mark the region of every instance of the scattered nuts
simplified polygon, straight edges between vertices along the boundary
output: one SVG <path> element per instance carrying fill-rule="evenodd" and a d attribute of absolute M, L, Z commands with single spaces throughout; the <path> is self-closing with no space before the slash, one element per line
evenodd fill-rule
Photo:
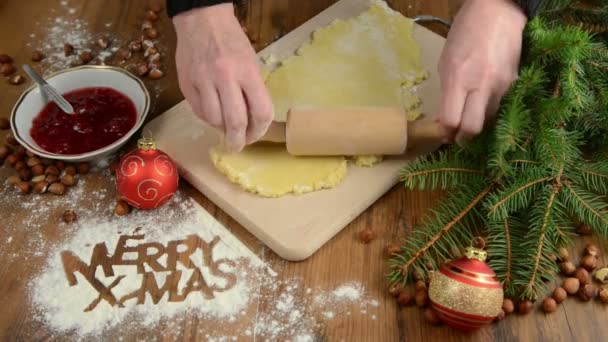
<path fill-rule="evenodd" d="M 35 183 L 40 182 L 45 180 L 46 176 L 44 175 L 37 175 L 35 176 L 31 179 L 32 184 L 33 183 Z"/>
<path fill-rule="evenodd" d="M 395 255 L 395 254 L 399 254 L 401 252 L 401 248 L 399 244 L 390 244 L 386 246 L 386 252 L 388 257 L 391 257 Z"/>
<path fill-rule="evenodd" d="M 26 194 L 30 193 L 31 189 L 29 182 L 23 181 L 20 182 L 16 184 L 16 186 L 19 191 L 24 194 Z"/>
<path fill-rule="evenodd" d="M 574 276 L 574 277 L 578 279 L 580 283 L 580 285 L 584 285 L 592 283 L 591 282 L 591 278 L 588 271 L 584 268 L 580 267 L 575 271 Z"/>
<path fill-rule="evenodd" d="M 49 186 L 48 191 L 56 195 L 63 195 L 65 192 L 65 186 L 61 183 L 54 183 Z"/>
<path fill-rule="evenodd" d="M 43 53 L 37 50 L 33 52 L 32 53 L 31 60 L 35 62 L 39 62 L 45 58 L 43 57 L 45 57 Z"/>
<path fill-rule="evenodd" d="M 432 325 L 440 325 L 441 323 L 441 321 L 438 315 L 434 309 L 432 308 L 426 308 L 424 312 L 424 317 L 426 321 Z"/>
<path fill-rule="evenodd" d="M 424 307 L 428 305 L 428 296 L 427 292 L 423 290 L 424 291 L 417 291 L 415 295 L 415 301 L 417 306 L 420 307 Z"/>
<path fill-rule="evenodd" d="M 160 70 L 156 68 L 152 68 L 154 69 L 151 69 L 148 75 L 149 78 L 153 80 L 157 80 L 163 77 L 163 72 Z"/>
<path fill-rule="evenodd" d="M 553 298 L 557 303 L 561 303 L 566 299 L 568 294 L 567 293 L 562 287 L 558 287 L 554 290 L 553 294 Z"/>
<path fill-rule="evenodd" d="M 507 298 L 506 297 L 503 301 L 502 309 L 506 314 L 510 314 L 514 312 L 514 304 L 512 300 Z"/>
<path fill-rule="evenodd" d="M 22 76 L 18 74 L 14 75 L 9 78 L 9 83 L 13 85 L 18 85 L 22 84 L 25 80 L 26 79 Z"/>
<path fill-rule="evenodd" d="M 6 158 L 9 154 L 10 151 L 8 147 L 3 145 L 0 145 L 0 158 Z"/>
<path fill-rule="evenodd" d="M 50 184 L 59 182 L 60 180 L 58 175 L 54 175 L 50 174 L 46 176 L 45 180 Z"/>
<path fill-rule="evenodd" d="M 8 133 L 10 134 L 7 134 L 5 139 L 7 144 L 13 146 L 18 146 L 19 144 L 15 137 L 11 134 L 13 133 Z"/>
<path fill-rule="evenodd" d="M 527 300 L 525 301 L 519 302 L 518 307 L 518 313 L 523 315 L 528 314 L 532 312 L 534 308 L 534 305 L 531 301 Z"/>
<path fill-rule="evenodd" d="M 581 266 L 585 268 L 585 269 L 589 271 L 593 271 L 597 267 L 598 263 L 597 257 L 593 255 L 589 254 L 583 257 L 581 261 Z"/>
<path fill-rule="evenodd" d="M 39 194 L 45 193 L 47 191 L 49 183 L 43 180 L 44 181 L 39 181 L 34 183 L 34 187 L 33 188 L 34 192 L 38 193 Z"/>
<path fill-rule="evenodd" d="M 55 166 L 53 165 L 49 165 L 45 170 L 45 174 L 48 175 L 54 175 L 58 176 L 60 173 L 59 169 Z"/>
<path fill-rule="evenodd" d="M 597 257 L 598 257 L 600 252 L 598 247 L 594 244 L 592 243 L 590 243 L 586 245 L 584 251 L 586 255 L 591 255 Z"/>
<path fill-rule="evenodd" d="M 495 317 L 495 321 L 500 321 L 504 320 L 504 319 L 506 316 L 506 314 L 504 310 L 501 310 L 497 316 Z"/>
<path fill-rule="evenodd" d="M 138 63 L 136 67 L 136 71 L 137 75 L 141 77 L 145 76 L 148 72 L 149 71 L 148 67 L 146 63 Z"/>
<path fill-rule="evenodd" d="M 156 12 L 152 10 L 148 10 L 145 15 L 148 20 L 153 21 L 157 21 L 159 18 Z"/>
<path fill-rule="evenodd" d="M 557 304 L 554 298 L 550 297 L 546 298 L 545 298 L 543 302 L 543 308 L 546 314 L 547 313 L 552 313 L 556 311 L 557 309 Z"/>
<path fill-rule="evenodd" d="M 155 2 L 154 2 L 150 4 L 150 10 L 151 10 L 156 13 L 159 13 L 162 9 L 161 5 L 159 3 Z"/>
<path fill-rule="evenodd" d="M 26 151 L 26 154 L 28 158 L 38 157 L 35 155 L 35 154 L 30 151 Z"/>
<path fill-rule="evenodd" d="M 569 253 L 568 249 L 564 247 L 560 247 L 558 252 L 559 258 L 559 260 L 564 261 L 568 261 L 569 259 Z"/>
<path fill-rule="evenodd" d="M 601 288 L 599 291 L 599 298 L 601 302 L 608 304 L 608 288 Z"/>
<path fill-rule="evenodd" d="M 584 301 L 589 301 L 595 297 L 596 291 L 596 290 L 592 285 L 588 284 L 586 284 L 579 289 L 578 294 L 579 298 Z"/>
<path fill-rule="evenodd" d="M 608 268 L 605 267 L 600 269 L 595 272 L 595 279 L 604 284 L 608 284 Z"/>
<path fill-rule="evenodd" d="M 71 67 L 75 67 L 80 66 L 84 64 L 82 60 L 79 58 L 74 60 L 70 63 L 70 64 Z"/>
<path fill-rule="evenodd" d="M 119 216 L 123 216 L 128 214 L 130 210 L 130 208 L 126 201 L 120 200 L 118 201 L 117 202 L 115 208 L 115 214 Z"/>
<path fill-rule="evenodd" d="M 89 172 L 89 164 L 86 162 L 80 162 L 82 163 L 78 163 L 77 168 L 79 174 L 84 175 L 88 174 Z"/>
<path fill-rule="evenodd" d="M 29 181 L 32 177 L 32 173 L 30 169 L 28 168 L 24 168 L 19 171 L 19 175 L 22 180 L 25 181 Z"/>
<path fill-rule="evenodd" d="M 13 61 L 13 59 L 8 55 L 4 54 L 0 54 L 0 63 L 12 63 Z"/>
<path fill-rule="evenodd" d="M 20 160 L 15 163 L 14 167 L 16 171 L 21 171 L 21 170 L 26 168 L 27 166 L 25 162 L 21 160 Z"/>
<path fill-rule="evenodd" d="M 152 39 L 153 39 L 157 38 L 159 34 L 157 30 L 156 29 L 152 27 L 153 28 L 148 28 L 144 30 L 144 34 L 145 34 L 147 38 Z"/>
<path fill-rule="evenodd" d="M 580 287 L 580 283 L 579 279 L 572 277 L 565 279 L 562 286 L 566 292 L 570 295 L 573 295 L 577 293 Z"/>
<path fill-rule="evenodd" d="M 101 38 L 97 40 L 97 45 L 103 49 L 105 49 L 109 47 L 110 45 L 110 41 L 108 39 L 104 38 Z"/>
<path fill-rule="evenodd" d="M 128 60 L 130 57 L 131 59 L 132 54 L 130 49 L 126 47 L 123 47 L 117 51 L 117 56 L 122 60 Z"/>
<path fill-rule="evenodd" d="M 145 52 L 144 53 L 144 57 L 149 57 L 154 56 L 158 54 L 158 50 L 153 46 L 146 48 Z"/>
<path fill-rule="evenodd" d="M 0 74 L 1 72 L 3 76 L 8 76 L 12 74 L 16 71 L 15 67 L 11 64 L 7 63 L 0 65 Z"/>
<path fill-rule="evenodd" d="M 91 51 L 86 50 L 88 51 L 82 51 L 79 56 L 81 61 L 85 64 L 89 63 L 93 58 Z"/>
<path fill-rule="evenodd" d="M 31 157 L 27 159 L 27 166 L 32 167 L 36 166 L 41 164 L 41 162 L 40 158 L 36 157 Z"/>
<path fill-rule="evenodd" d="M 550 258 L 552 262 L 556 262 L 558 261 L 558 257 L 556 255 L 552 254 L 551 256 L 550 254 Z"/>
<path fill-rule="evenodd" d="M 415 281 L 422 280 L 423 280 L 423 278 L 419 271 L 416 269 L 415 268 L 412 272 L 412 276 Z"/>
<path fill-rule="evenodd" d="M 144 31 L 147 29 L 152 28 L 154 27 L 151 21 L 149 20 L 144 20 L 142 23 L 141 30 Z"/>
<path fill-rule="evenodd" d="M 44 173 L 44 166 L 41 164 L 40 164 L 33 166 L 32 169 L 33 174 L 37 176 L 39 175 L 43 175 Z"/>
<path fill-rule="evenodd" d="M 392 286 L 391 286 L 388 291 L 393 297 L 397 297 L 404 289 L 402 285 L 400 284 L 396 284 Z"/>
<path fill-rule="evenodd" d="M 17 146 L 14 152 L 17 155 L 21 157 L 25 156 L 27 151 L 23 146 Z"/>
<path fill-rule="evenodd" d="M 55 160 L 54 165 L 59 169 L 57 170 L 62 171 L 65 167 L 65 162 L 60 160 L 56 161 Z"/>
<path fill-rule="evenodd" d="M 576 267 L 572 262 L 568 261 L 564 261 L 559 264 L 561 272 L 565 275 L 570 276 L 576 271 Z"/>
<path fill-rule="evenodd" d="M 133 52 L 140 52 L 142 49 L 142 42 L 138 40 L 134 40 L 129 43 L 129 49 Z"/>
<path fill-rule="evenodd" d="M 73 186 L 76 182 L 76 180 L 74 176 L 69 174 L 66 174 L 61 177 L 61 183 L 68 187 L 69 187 Z"/>
<path fill-rule="evenodd" d="M 371 229 L 367 228 L 359 232 L 359 239 L 362 243 L 367 244 L 374 240 L 376 236 L 376 234 Z"/>
<path fill-rule="evenodd" d="M 65 168 L 65 173 L 73 176 L 76 175 L 76 168 L 72 165 L 67 165 Z"/>
<path fill-rule="evenodd" d="M 10 165 L 14 167 L 19 160 L 19 157 L 13 154 L 6 156 L 6 160 L 9 164 Z"/>
<path fill-rule="evenodd" d="M 577 233 L 580 235 L 591 235 L 593 231 L 591 227 L 589 225 L 585 224 L 579 224 L 576 229 L 576 233 Z"/>
<path fill-rule="evenodd" d="M 72 210 L 67 210 L 63 213 L 62 218 L 65 223 L 70 223 L 76 221 L 77 217 L 76 213 Z"/>
<path fill-rule="evenodd" d="M 21 182 L 21 180 L 19 176 L 13 175 L 14 176 L 9 176 L 7 179 L 7 183 L 10 185 L 15 185 Z"/>
<path fill-rule="evenodd" d="M 419 280 L 415 282 L 415 290 L 418 291 L 425 291 L 427 288 L 425 281 Z"/>
<path fill-rule="evenodd" d="M 74 49 L 73 45 L 69 44 L 70 43 L 65 43 L 64 46 L 64 55 L 67 57 L 73 54 L 74 53 Z"/>
<path fill-rule="evenodd" d="M 408 291 L 403 290 L 399 292 L 397 302 L 402 306 L 407 306 L 412 303 L 412 298 Z"/>

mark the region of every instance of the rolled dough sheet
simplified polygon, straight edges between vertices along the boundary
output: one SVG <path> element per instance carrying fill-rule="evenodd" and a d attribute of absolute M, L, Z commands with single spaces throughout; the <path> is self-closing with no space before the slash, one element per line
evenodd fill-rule
<path fill-rule="evenodd" d="M 314 32 L 311 41 L 299 48 L 296 54 L 279 63 L 276 69 L 265 75 L 265 82 L 273 100 L 275 121 L 285 121 L 289 108 L 297 106 L 309 106 L 327 108 L 378 106 L 404 108 L 410 121 L 419 115 L 420 100 L 416 94 L 416 86 L 426 78 L 426 72 L 420 64 L 420 47 L 413 37 L 414 21 L 391 9 L 382 1 L 373 1 L 369 9 L 358 16 L 347 20 L 336 20 L 331 24 Z M 231 180 L 248 191 L 267 197 L 277 197 L 292 193 L 298 194 L 337 186 L 346 174 L 346 159 L 340 157 L 300 158 L 289 155 L 283 146 L 249 146 L 241 153 L 229 155 L 214 147 L 210 152 L 214 165 Z M 382 161 L 381 156 L 354 157 L 356 166 L 371 166 Z"/>

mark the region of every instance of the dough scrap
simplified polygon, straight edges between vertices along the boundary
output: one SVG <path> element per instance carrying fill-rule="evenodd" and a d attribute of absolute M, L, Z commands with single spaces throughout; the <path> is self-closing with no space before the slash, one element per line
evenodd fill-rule
<path fill-rule="evenodd" d="M 274 121 L 285 121 L 287 111 L 293 106 L 313 106 L 327 108 L 358 106 L 371 106 L 402 107 L 408 114 L 408 119 L 413 121 L 419 114 L 420 100 L 416 93 L 416 85 L 428 77 L 420 62 L 420 48 L 413 36 L 414 21 L 387 7 L 383 1 L 373 0 L 369 9 L 356 17 L 346 20 L 338 20 L 314 32 L 311 40 L 300 47 L 294 55 L 278 63 L 278 67 L 269 73 L 267 68 L 263 68 L 264 80 L 274 103 Z M 291 193 L 298 194 L 337 186 L 347 173 L 347 160 L 342 157 L 296 157 L 289 155 L 283 145 L 260 145 L 256 144 L 237 154 L 227 155 L 219 148 L 213 148 L 210 152 L 214 165 L 232 181 L 246 190 L 265 197 L 278 197 Z M 353 160 L 357 166 L 370 167 L 382 161 L 382 156 L 355 156 Z"/>

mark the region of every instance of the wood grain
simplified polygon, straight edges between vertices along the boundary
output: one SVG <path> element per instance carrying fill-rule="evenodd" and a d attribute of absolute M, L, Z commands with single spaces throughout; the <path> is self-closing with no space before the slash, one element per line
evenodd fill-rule
<path fill-rule="evenodd" d="M 264 257 L 279 274 L 279 279 L 301 278 L 306 287 L 330 288 L 348 281 L 358 281 L 365 285 L 370 295 L 380 300 L 376 321 L 356 312 L 351 316 L 340 316 L 321 324 L 316 333 L 318 341 L 494 341 L 602 341 L 608 333 L 606 307 L 599 303 L 582 303 L 571 298 L 551 316 L 538 311 L 528 316 L 509 316 L 503 321 L 471 334 L 460 333 L 445 327 L 432 327 L 424 322 L 421 311 L 415 308 L 399 308 L 386 291 L 387 260 L 384 255 L 384 246 L 408 235 L 424 214 L 441 196 L 437 193 L 422 193 L 406 191 L 398 186 L 384 196 L 307 261 L 296 263 L 285 262 L 260 245 L 258 241 L 206 198 L 185 183 L 181 187 L 255 252 Z M 0 206 L 0 239 L 12 238 L 12 243 L 0 244 L 0 341 L 40 340 L 66 340 L 70 335 L 57 335 L 36 321 L 29 303 L 28 281 L 40 272 L 52 244 L 70 238 L 59 227 L 57 219 L 64 207 L 47 213 L 49 222 L 38 228 L 45 240 L 39 242 L 35 251 L 26 249 L 32 237 L 20 228 L 24 219 L 30 217 L 29 210 L 14 203 Z M 278 37 L 291 30 L 334 2 L 330 0 L 250 0 L 239 13 L 255 40 L 255 48 L 261 49 Z M 0 1 L 0 53 L 9 53 L 20 63 L 28 62 L 32 48 L 26 46 L 31 32 L 41 36 L 46 33 L 34 24 L 61 11 L 60 0 Z M 106 23 L 113 22 L 112 31 L 127 37 L 137 31 L 146 1 L 126 0 L 119 1 L 69 0 L 69 6 L 75 9 L 74 18 L 87 19 L 93 32 L 109 32 Z M 222 323 L 208 320 L 191 319 L 175 327 L 168 320 L 143 333 L 117 329 L 104 336 L 104 340 L 114 340 L 121 336 L 126 340 L 205 340 L 205 331 Z M 170 21 L 165 17 L 160 23 L 166 73 L 160 84 L 145 81 L 156 96 L 150 119 L 182 100 L 172 60 L 175 40 Z M 390 4 L 408 16 L 422 13 L 449 17 L 456 12 L 462 0 L 392 0 Z M 0 81 L 0 117 L 7 117 L 14 102 L 25 86 L 14 87 Z M 95 172 L 86 176 L 88 192 L 105 188 L 113 192 L 111 180 Z M 369 245 L 362 245 L 356 238 L 357 232 L 369 227 L 376 231 L 379 237 Z M 271 294 L 247 310 L 247 315 L 260 314 L 270 309 Z M 578 242 L 571 252 L 576 262 L 585 243 L 596 239 L 587 237 Z M 0 180 L 4 180 L 13 171 L 5 167 L 0 169 Z M 15 196 L 11 189 L 2 186 L 0 196 Z M 53 200 L 49 197 L 40 197 L 41 204 Z M 605 244 L 599 243 L 604 256 L 606 251 Z M 36 251 L 40 256 L 32 257 Z"/>

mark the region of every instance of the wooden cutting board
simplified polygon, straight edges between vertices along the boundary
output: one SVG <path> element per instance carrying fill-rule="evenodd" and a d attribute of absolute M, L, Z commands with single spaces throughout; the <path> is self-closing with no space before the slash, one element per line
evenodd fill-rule
<path fill-rule="evenodd" d="M 181 176 L 200 191 L 280 256 L 291 261 L 305 260 L 397 183 L 400 169 L 416 155 L 434 150 L 438 146 L 425 146 L 423 150 L 413 151 L 407 156 L 389 159 L 372 168 L 360 168 L 349 163 L 349 170 L 344 180 L 336 188 L 296 196 L 292 195 L 274 199 L 263 198 L 244 191 L 216 170 L 209 158 L 208 149 L 218 143 L 219 137 L 214 131 L 193 115 L 191 108 L 184 100 L 145 126 L 144 131 L 149 130 L 157 141 L 158 147 L 170 155 L 179 167 Z M 301 44 L 310 39 L 310 35 L 315 29 L 329 24 L 337 18 L 345 19 L 358 15 L 369 7 L 368 0 L 341 0 L 260 52 L 260 57 L 272 54 L 281 60 L 291 55 Z M 423 102 L 423 112 L 432 113 L 438 108 L 439 82 L 436 72 L 436 67 L 444 42 L 444 38 L 416 24 L 414 36 L 421 46 L 422 62 L 430 77 L 420 87 L 419 93 Z M 197 153 L 185 150 L 184 146 L 195 146 Z"/>

